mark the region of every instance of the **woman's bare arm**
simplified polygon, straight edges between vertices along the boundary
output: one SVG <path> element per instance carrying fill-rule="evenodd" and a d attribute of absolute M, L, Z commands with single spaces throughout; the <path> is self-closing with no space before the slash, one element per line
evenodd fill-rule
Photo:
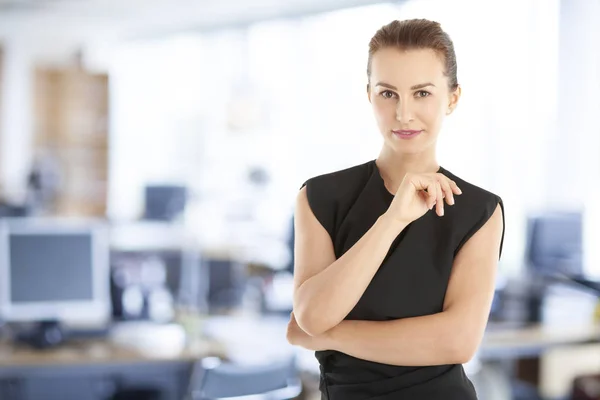
<path fill-rule="evenodd" d="M 288 339 L 291 343 L 315 349 L 332 349 L 366 360 L 395 365 L 414 366 L 464 363 L 470 360 L 476 351 L 482 339 L 493 297 L 498 255 L 502 239 L 503 225 L 501 205 L 498 205 L 494 213 L 484 226 L 467 241 L 455 258 L 442 312 L 431 315 L 387 321 L 344 321 L 325 333 L 316 337 L 304 337 L 301 331 L 293 330 Z"/>
<path fill-rule="evenodd" d="M 353 247 L 348 250 L 343 256 L 336 260 L 332 241 L 328 233 L 313 214 L 307 199 L 306 186 L 297 195 L 295 214 L 295 250 L 294 289 L 294 314 L 299 326 L 310 335 L 316 336 L 332 328 L 340 323 L 358 302 L 387 254 L 392 243 L 407 225 L 384 213 Z"/>

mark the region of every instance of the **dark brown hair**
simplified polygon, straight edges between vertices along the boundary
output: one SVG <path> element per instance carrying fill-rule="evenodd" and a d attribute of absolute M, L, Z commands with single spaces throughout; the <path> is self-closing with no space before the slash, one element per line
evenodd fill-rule
<path fill-rule="evenodd" d="M 370 83 L 372 57 L 380 49 L 392 47 L 402 50 L 423 49 L 432 49 L 442 58 L 444 65 L 444 75 L 448 77 L 450 90 L 453 91 L 458 87 L 457 74 L 457 66 L 456 57 L 453 44 L 448 34 L 442 30 L 441 25 L 437 22 L 424 19 L 412 19 L 400 21 L 395 20 L 379 29 L 371 39 L 369 45 L 369 53 L 367 69 L 368 78 Z"/>

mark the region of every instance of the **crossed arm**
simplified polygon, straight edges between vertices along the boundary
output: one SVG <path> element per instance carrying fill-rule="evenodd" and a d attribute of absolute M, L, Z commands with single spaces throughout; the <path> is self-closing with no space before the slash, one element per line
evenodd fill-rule
<path fill-rule="evenodd" d="M 431 315 L 387 321 L 359 321 L 341 320 L 334 326 L 325 331 L 308 333 L 300 327 L 295 315 L 296 307 L 290 319 L 287 336 L 289 343 L 313 350 L 336 350 L 361 359 L 393 365 L 413 366 L 464 363 L 472 358 L 482 339 L 493 297 L 497 263 L 501 243 L 503 228 L 502 208 L 498 205 L 492 216 L 463 246 L 456 256 L 454 261 L 442 312 Z"/>

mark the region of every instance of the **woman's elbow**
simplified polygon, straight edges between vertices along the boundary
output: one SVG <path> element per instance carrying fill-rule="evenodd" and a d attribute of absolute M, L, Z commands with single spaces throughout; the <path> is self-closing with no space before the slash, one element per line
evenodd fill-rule
<path fill-rule="evenodd" d="M 329 329 L 328 322 L 322 313 L 313 310 L 313 311 L 299 309 L 297 315 L 295 310 L 294 314 L 296 318 L 296 321 L 299 327 L 310 336 L 317 336 L 322 334 Z"/>
<path fill-rule="evenodd" d="M 456 354 L 455 359 L 455 363 L 458 364 L 465 364 L 471 361 L 477 352 L 473 350 L 468 348 L 464 348 Z"/>
<path fill-rule="evenodd" d="M 476 353 L 478 348 L 478 343 L 474 340 L 463 338 L 458 338 L 454 342 L 454 344 L 450 350 L 450 356 L 452 364 L 465 364 L 472 360 Z"/>

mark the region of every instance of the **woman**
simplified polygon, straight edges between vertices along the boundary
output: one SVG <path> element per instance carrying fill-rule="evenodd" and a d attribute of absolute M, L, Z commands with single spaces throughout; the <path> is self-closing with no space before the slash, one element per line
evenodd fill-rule
<path fill-rule="evenodd" d="M 436 143 L 443 120 L 456 108 L 461 93 L 456 74 L 456 60 L 452 42 L 438 23 L 426 20 L 392 21 L 375 33 L 369 47 L 367 95 L 383 138 L 383 146 L 377 159 L 342 170 L 314 177 L 303 184 L 297 198 L 295 213 L 295 243 L 294 306 L 287 333 L 288 342 L 315 351 L 320 365 L 322 398 L 331 400 L 388 399 L 465 400 L 476 399 L 476 392 L 461 366 L 474 355 L 482 338 L 493 296 L 496 266 L 501 253 L 504 231 L 503 203 L 499 196 L 460 179 L 436 162 Z"/>

